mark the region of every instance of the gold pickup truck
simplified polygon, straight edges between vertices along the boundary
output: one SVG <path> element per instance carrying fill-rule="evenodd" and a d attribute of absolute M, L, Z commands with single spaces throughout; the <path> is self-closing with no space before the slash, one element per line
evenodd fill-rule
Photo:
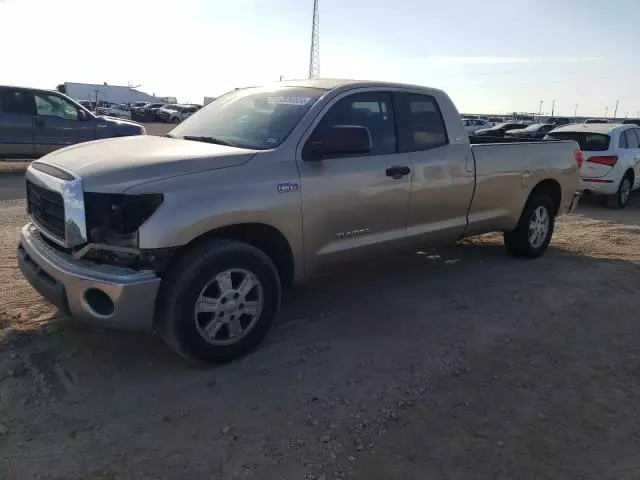
<path fill-rule="evenodd" d="M 448 242 L 490 231 L 503 232 L 507 251 L 515 256 L 533 258 L 542 255 L 551 240 L 556 216 L 570 211 L 576 204 L 581 154 L 573 141 L 517 142 L 483 137 L 480 144 L 471 144 L 453 102 L 440 90 L 401 84 L 339 80 L 304 80 L 236 90 L 220 97 L 163 137 L 143 136 L 88 142 L 56 151 L 31 164 L 26 174 L 29 223 L 22 228 L 18 259 L 24 276 L 42 295 L 71 316 L 113 327 L 143 328 L 159 332 L 171 348 L 188 359 L 203 362 L 224 361 L 239 357 L 258 345 L 266 335 L 279 309 L 282 287 L 357 258 L 401 248 Z"/>

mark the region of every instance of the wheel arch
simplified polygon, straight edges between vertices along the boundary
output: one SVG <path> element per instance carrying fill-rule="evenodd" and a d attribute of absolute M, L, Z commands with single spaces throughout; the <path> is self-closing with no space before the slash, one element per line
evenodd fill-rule
<path fill-rule="evenodd" d="M 553 214 L 554 218 L 558 213 L 562 200 L 562 189 L 560 183 L 554 179 L 549 178 L 541 181 L 532 189 L 523 208 L 523 212 L 531 199 L 536 195 L 542 193 L 546 194 L 551 200 L 554 208 Z"/>
<path fill-rule="evenodd" d="M 248 244 L 260 250 L 269 257 L 275 266 L 283 286 L 289 286 L 293 284 L 295 275 L 295 264 L 293 251 L 285 235 L 275 227 L 264 223 L 240 223 L 215 228 L 196 237 L 184 246 L 180 247 L 174 256 L 174 260 L 182 253 L 196 245 L 218 239 L 237 240 Z"/>
<path fill-rule="evenodd" d="M 634 168 L 628 167 L 623 175 L 622 179 L 623 178 L 626 176 L 629 176 L 631 180 L 631 188 L 633 189 L 635 185 L 635 173 L 633 169 Z"/>

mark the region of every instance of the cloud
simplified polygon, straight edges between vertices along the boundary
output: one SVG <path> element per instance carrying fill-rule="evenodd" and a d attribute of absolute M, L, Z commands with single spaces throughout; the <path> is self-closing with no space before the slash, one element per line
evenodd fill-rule
<path fill-rule="evenodd" d="M 553 63 L 568 63 L 591 62 L 603 61 L 603 57 L 565 57 L 555 58 L 551 57 L 547 58 L 541 57 L 521 57 L 499 56 L 433 56 L 422 58 L 421 60 L 435 63 L 463 65 L 470 64 L 505 64 L 528 63 L 542 63 L 546 62 Z"/>

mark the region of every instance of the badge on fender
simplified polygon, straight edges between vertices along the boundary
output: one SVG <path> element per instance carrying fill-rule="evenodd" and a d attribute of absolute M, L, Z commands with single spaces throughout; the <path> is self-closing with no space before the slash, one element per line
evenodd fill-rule
<path fill-rule="evenodd" d="M 280 193 L 290 193 L 299 191 L 300 187 L 299 182 L 295 181 L 292 181 L 288 182 L 278 182 L 277 186 L 279 194 Z"/>

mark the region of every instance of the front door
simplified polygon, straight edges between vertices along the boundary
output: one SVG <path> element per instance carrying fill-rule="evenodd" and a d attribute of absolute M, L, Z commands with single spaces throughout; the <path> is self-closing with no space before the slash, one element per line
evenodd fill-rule
<path fill-rule="evenodd" d="M 13 156 L 34 156 L 33 133 L 33 118 L 34 108 L 32 95 L 28 91 L 9 88 L 0 88 L 0 158 L 10 158 Z"/>
<path fill-rule="evenodd" d="M 410 160 L 407 153 L 398 153 L 392 95 L 388 92 L 364 92 L 344 94 L 333 101 L 324 110 L 317 124 L 311 129 L 311 133 L 301 144 L 313 139 L 315 133 L 325 131 L 336 125 L 356 125 L 366 127 L 370 133 L 373 150 L 370 155 L 332 157 L 317 161 L 305 161 L 300 150 L 298 161 L 301 182 L 304 246 L 307 271 L 312 273 L 363 253 L 369 253 L 390 242 L 404 239 L 411 187 L 409 171 Z"/>
<path fill-rule="evenodd" d="M 66 99 L 53 93 L 41 92 L 34 93 L 36 112 L 34 119 L 34 138 L 35 150 L 38 155 L 43 155 L 60 148 L 70 145 L 95 139 L 94 122 L 79 115 L 77 107 Z"/>

